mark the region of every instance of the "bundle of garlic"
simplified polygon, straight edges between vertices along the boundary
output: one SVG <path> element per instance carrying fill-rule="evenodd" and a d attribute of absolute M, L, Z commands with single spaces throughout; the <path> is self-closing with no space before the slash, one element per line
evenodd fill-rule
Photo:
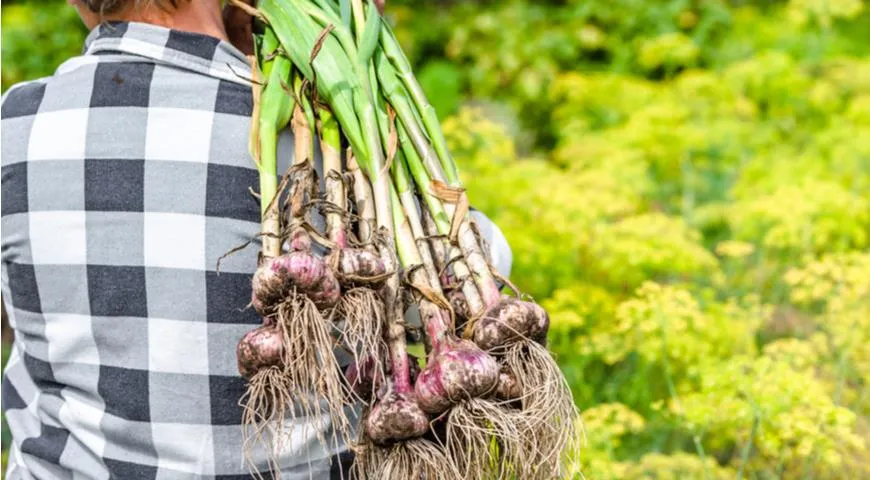
<path fill-rule="evenodd" d="M 245 336 L 238 346 L 239 370 L 249 383 L 244 403 L 248 438 L 259 441 L 265 429 L 280 430 L 287 415 L 311 414 L 326 405 L 336 431 L 357 450 L 354 472 L 358 478 L 470 478 L 559 478 L 577 439 L 576 412 L 567 383 L 545 345 L 549 319 L 543 308 L 518 296 L 503 295 L 469 213 L 468 202 L 435 114 L 424 95 L 401 48 L 375 5 L 361 0 L 260 0 L 256 10 L 247 7 L 264 25 L 264 34 L 256 36 L 258 77 L 250 148 L 259 167 L 262 214 L 262 253 L 253 281 L 252 303 L 265 322 Z M 405 305 L 412 301 L 420 312 L 427 352 L 422 370 L 406 351 Z M 280 183 L 277 170 L 277 134 L 290 127 L 295 137 L 295 163 Z M 337 344 L 354 353 L 354 364 L 343 374 L 333 353 Z M 366 406 L 360 429 L 345 414 L 347 406 L 363 401 Z M 321 192 L 312 161 L 316 141 L 322 151 L 324 186 Z M 308 218 L 313 207 L 327 219 L 324 232 L 314 228 Z M 324 257 L 313 252 L 313 243 L 329 252 Z"/>

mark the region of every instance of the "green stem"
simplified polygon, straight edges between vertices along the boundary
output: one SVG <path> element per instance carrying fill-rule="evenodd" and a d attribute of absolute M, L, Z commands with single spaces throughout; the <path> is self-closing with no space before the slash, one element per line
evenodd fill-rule
<path fill-rule="evenodd" d="M 353 18 L 358 39 L 362 34 L 365 28 L 365 23 L 366 23 L 364 11 L 364 6 L 361 0 L 351 0 Z"/>
<path fill-rule="evenodd" d="M 455 186 L 459 185 L 458 169 L 448 150 L 446 141 L 434 108 L 429 103 L 422 88 L 413 73 L 410 63 L 404 54 L 389 26 L 383 25 L 381 32 L 381 45 L 386 55 L 398 72 L 398 76 L 406 87 L 421 117 L 429 137 L 439 158 L 449 184 Z"/>
<path fill-rule="evenodd" d="M 414 115 L 414 111 L 401 84 L 396 78 L 395 69 L 380 52 L 375 52 L 375 61 L 379 79 L 385 96 L 396 111 L 400 121 L 419 156 L 421 162 L 431 179 L 450 183 L 428 139 L 420 128 Z M 485 309 L 493 306 L 501 300 L 501 294 L 489 268 L 489 264 L 471 228 L 467 214 L 461 221 L 458 241 L 483 300 L 482 307 Z M 449 203 L 443 203 L 444 214 L 451 218 L 455 212 L 455 206 Z M 430 184 L 418 184 L 421 191 L 428 191 Z M 484 312 L 475 308 L 474 314 L 478 315 Z M 433 216 L 438 216 L 438 212 L 433 211 Z"/>
<path fill-rule="evenodd" d="M 366 64 L 359 61 L 356 45 L 346 28 L 330 11 L 318 8 L 309 2 L 302 0 L 296 0 L 299 14 L 304 16 L 315 25 L 319 22 L 321 26 L 332 25 L 334 30 L 326 37 L 337 42 L 341 55 L 335 59 L 345 67 L 344 74 L 347 81 L 352 83 L 351 109 L 357 121 L 353 123 L 360 128 L 360 139 L 362 145 L 354 145 L 353 139 L 349 138 L 360 166 L 369 178 L 372 185 L 378 226 L 390 230 L 390 209 L 389 194 L 379 180 L 384 163 L 383 149 L 380 142 L 378 125 L 374 109 L 374 98 Z M 334 111 L 347 135 L 344 117 L 351 116 L 343 109 L 332 105 Z M 364 24 L 364 12 L 361 5 L 355 5 L 354 15 L 362 17 Z M 318 90 L 322 91 L 320 70 L 318 72 Z M 335 50 L 323 53 L 329 55 L 338 54 Z M 327 41 L 324 41 L 323 48 L 327 48 Z M 346 70 L 346 65 L 350 65 L 351 71 Z"/>
<path fill-rule="evenodd" d="M 313 62 L 314 72 L 312 70 L 310 57 L 316 41 L 322 30 L 313 19 L 302 10 L 303 2 L 299 1 L 259 0 L 258 8 L 274 31 L 284 50 L 304 76 L 311 80 L 315 80 L 314 71 L 316 72 L 316 86 L 321 97 L 328 102 L 342 127 L 343 133 L 351 145 L 361 165 L 368 161 L 369 153 L 356 112 L 354 99 L 360 87 L 357 77 L 349 66 L 354 63 L 345 52 L 334 36 L 328 35 L 321 47 L 321 52 Z"/>
<path fill-rule="evenodd" d="M 279 51 L 280 44 L 274 32 L 271 28 L 267 28 L 264 33 L 260 38 L 258 45 L 258 51 L 256 52 L 258 65 L 262 74 L 263 78 L 268 79 L 274 64 L 274 56 Z"/>
<path fill-rule="evenodd" d="M 261 164 L 259 179 L 260 187 L 260 193 L 261 215 L 265 217 L 270 204 L 277 194 L 277 173 L 271 173 L 278 170 L 268 165 Z M 274 140 L 269 141 L 265 136 L 261 135 L 261 144 L 268 143 L 276 144 Z"/>
<path fill-rule="evenodd" d="M 737 480 L 742 480 L 744 472 L 744 470 L 748 463 L 758 426 L 759 426 L 760 420 L 757 408 L 753 402 L 753 421 L 751 427 L 749 438 L 741 453 L 741 462 L 737 474 Z"/>
<path fill-rule="evenodd" d="M 420 254 L 424 267 L 429 278 L 429 283 L 433 285 L 440 285 L 440 278 L 434 261 L 433 254 L 426 239 L 416 197 L 411 187 L 409 177 L 406 166 L 401 154 L 397 154 L 397 157 L 393 163 L 391 168 L 394 187 L 398 195 L 416 245 Z"/>
<path fill-rule="evenodd" d="M 332 2 L 328 0 L 314 0 L 318 7 L 323 11 L 330 14 L 330 16 L 337 19 L 336 24 L 342 24 L 342 22 L 339 15 L 340 13 L 338 4 Z"/>
<path fill-rule="evenodd" d="M 450 233 L 450 218 L 445 210 L 445 206 L 429 190 L 432 181 L 411 143 L 403 127 L 399 124 L 397 127 L 399 139 L 407 166 L 417 185 L 417 190 L 425 203 L 438 234 L 443 235 L 445 239 Z M 486 306 L 475 283 L 475 278 L 471 273 L 460 249 L 453 245 L 447 245 L 446 251 L 449 258 L 458 259 L 452 262 L 453 272 L 461 288 L 470 309 L 474 312 L 483 312 Z M 435 243 L 444 240 L 434 239 Z"/>
<path fill-rule="evenodd" d="M 656 316 L 660 324 L 660 330 L 662 337 L 662 360 L 668 392 L 672 399 L 676 404 L 678 410 L 682 413 L 682 404 L 680 399 L 672 377 L 671 366 L 668 356 L 668 348 L 667 333 L 668 329 L 667 318 L 661 311 L 657 310 Z M 694 446 L 703 466 L 704 476 L 705 480 L 709 480 L 710 476 L 706 462 L 706 454 L 699 436 L 696 431 L 693 425 L 690 429 Z"/>
<path fill-rule="evenodd" d="M 357 49 L 353 37 L 350 32 L 342 23 L 340 19 L 329 11 L 309 3 L 301 3 L 300 8 L 322 27 L 330 25 L 334 27 L 331 33 L 338 41 L 349 59 L 355 59 L 357 56 Z"/>
<path fill-rule="evenodd" d="M 260 45 L 263 50 L 258 54 L 262 58 L 263 76 L 265 82 L 260 91 L 257 108 L 257 128 L 258 156 L 257 160 L 259 174 L 261 211 L 263 240 L 263 255 L 271 257 L 280 255 L 280 221 L 277 202 L 273 202 L 277 194 L 277 141 L 279 132 L 289 123 L 294 104 L 293 98 L 284 90 L 283 83 L 288 81 L 292 67 L 292 62 L 284 56 L 278 54 L 278 46 L 277 39 L 271 29 L 267 29 Z"/>
<path fill-rule="evenodd" d="M 369 163 L 361 165 L 372 183 L 377 223 L 380 228 L 391 230 L 391 208 L 390 194 L 387 188 L 387 183 L 381 178 L 384 174 L 383 170 L 385 162 L 382 145 L 380 141 L 380 131 L 374 107 L 375 103 L 366 65 L 355 58 L 353 62 L 354 68 L 361 87 L 361 95 L 354 96 L 357 111 L 363 128 L 363 132 L 369 151 Z M 353 4 L 354 16 L 358 23 L 364 23 L 364 13 L 362 4 L 356 0 Z M 376 11 L 371 13 L 377 15 Z"/>
<path fill-rule="evenodd" d="M 341 134 L 339 125 L 331 111 L 325 108 L 319 108 L 318 112 L 321 128 L 321 138 L 323 143 L 339 153 L 341 149 Z M 341 169 L 340 159 L 337 164 L 331 163 L 327 166 L 325 161 L 324 170 L 328 168 L 332 168 L 340 173 Z"/>
<path fill-rule="evenodd" d="M 444 181 L 449 181 L 435 151 L 430 144 L 425 132 L 421 129 L 415 115 L 413 107 L 403 86 L 397 79 L 396 71 L 381 52 L 376 52 L 374 56 L 377 75 L 385 95 L 396 112 L 401 123 L 405 128 L 413 145 L 430 174 L 435 180 Z"/>
<path fill-rule="evenodd" d="M 422 265 L 423 262 L 415 242 L 408 223 L 398 195 L 393 185 L 388 184 L 392 208 L 392 219 L 395 235 L 397 252 L 401 264 L 405 268 Z"/>
<path fill-rule="evenodd" d="M 421 161 L 432 180 L 443 181 L 454 187 L 460 186 L 455 162 L 449 155 L 445 141 L 434 111 L 426 100 L 422 90 L 413 75 L 410 65 L 387 26 L 383 26 L 381 33 L 381 44 L 383 51 L 375 52 L 375 62 L 379 79 L 385 94 L 395 110 L 410 139 L 420 156 Z M 489 269 L 489 264 L 470 227 L 470 221 L 467 216 L 461 220 L 458 240 L 482 297 L 484 308 L 492 307 L 500 301 L 501 295 L 494 278 Z M 448 217 L 453 217 L 455 210 L 455 205 L 444 203 L 444 211 Z M 420 129 L 417 116 L 420 113 L 427 132 Z M 427 190 L 429 185 L 423 185 L 420 190 Z M 406 88 L 410 91 L 410 95 L 413 101 L 409 100 Z M 473 314 L 482 314 L 483 310 L 476 310 Z M 435 144 L 434 151 L 430 142 Z"/>
<path fill-rule="evenodd" d="M 347 247 L 347 241 L 343 215 L 346 209 L 345 187 L 341 175 L 342 170 L 341 159 L 341 137 L 339 126 L 335 118 L 327 108 L 319 108 L 321 153 L 323 162 L 324 181 L 327 201 L 331 204 L 332 208 L 326 212 L 327 235 L 336 244 L 338 249 Z"/>
<path fill-rule="evenodd" d="M 430 191 L 431 179 L 428 172 L 422 163 L 408 136 L 406 131 L 402 125 L 397 125 L 397 129 L 399 140 L 404 158 L 408 168 L 417 186 L 418 191 L 430 212 L 439 234 L 448 236 L 450 228 L 450 219 L 446 213 L 442 204 Z"/>
<path fill-rule="evenodd" d="M 314 111 L 309 98 L 302 90 L 302 86 L 303 78 L 298 73 L 294 75 L 293 83 L 297 98 L 299 98 L 301 107 L 305 122 L 304 127 L 308 130 L 307 141 L 307 146 L 305 155 L 301 157 L 296 157 L 296 162 L 300 162 L 304 159 L 310 160 L 313 166 L 313 159 L 316 134 L 316 124 Z"/>

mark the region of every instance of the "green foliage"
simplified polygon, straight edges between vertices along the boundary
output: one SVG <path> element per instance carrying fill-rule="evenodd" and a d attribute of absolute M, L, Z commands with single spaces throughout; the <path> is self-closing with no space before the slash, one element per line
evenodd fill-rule
<path fill-rule="evenodd" d="M 708 443 L 719 451 L 740 451 L 736 447 L 753 448 L 752 455 L 743 466 L 751 470 L 773 474 L 778 469 L 784 477 L 800 477 L 802 472 L 812 472 L 811 478 L 843 478 L 844 456 L 864 452 L 866 441 L 855 432 L 856 414 L 843 406 L 838 406 L 825 387 L 824 382 L 814 377 L 808 362 L 794 362 L 772 348 L 757 358 L 737 357 L 701 372 L 702 386 L 670 404 L 671 410 L 687 424 L 700 426 L 709 438 Z"/>
<path fill-rule="evenodd" d="M 580 406 L 587 439 L 574 474 L 593 479 L 745 479 L 870 478 L 870 271 L 870 45 L 870 14 L 859 0 L 794 0 L 787 2 L 730 2 L 723 0 L 585 0 L 441 2 L 390 0 L 387 13 L 439 115 L 473 203 L 499 223 L 514 249 L 514 281 L 549 310 L 552 322 L 550 341 Z M 69 8 L 32 2 L 3 9 L 3 85 L 46 74 L 79 49 L 83 33 Z"/>
<path fill-rule="evenodd" d="M 704 478 L 716 480 L 729 480 L 735 478 L 735 473 L 733 469 L 720 467 L 712 458 L 702 459 L 690 454 L 680 453 L 665 455 L 653 453 L 645 455 L 637 462 L 626 466 L 624 472 L 625 478 L 648 480 L 677 480 L 691 478 Z"/>
<path fill-rule="evenodd" d="M 785 8 L 765 2 L 750 2 L 760 5 L 733 8 L 727 0 L 668 0 L 652 2 L 641 0 L 593 0 L 474 2 L 456 2 L 448 8 L 441 2 L 421 2 L 417 0 L 398 0 L 391 5 L 390 15 L 399 27 L 399 38 L 420 65 L 446 59 L 454 65 L 468 94 L 480 98 L 493 98 L 512 106 L 540 145 L 551 145 L 550 123 L 553 106 L 549 94 L 555 80 L 565 71 L 604 71 L 636 74 L 653 79 L 668 78 L 688 68 L 699 67 L 717 69 L 767 50 L 775 50 L 814 61 L 840 53 L 862 53 L 865 47 L 861 32 L 870 27 L 859 0 L 795 0 Z"/>
<path fill-rule="evenodd" d="M 15 83 L 40 77 L 50 75 L 57 66 L 65 60 L 80 53 L 86 32 L 75 11 L 63 1 L 46 1 L 20 4 L 4 5 L 2 19 L 2 86 L 3 92 Z"/>
<path fill-rule="evenodd" d="M 552 343 L 581 408 L 588 442 L 577 467 L 589 478 L 736 478 L 859 478 L 867 476 L 868 369 L 870 360 L 870 267 L 866 252 L 870 239 L 870 102 L 867 91 L 869 59 L 844 32 L 867 20 L 852 2 L 798 2 L 759 9 L 704 2 L 703 15 L 678 2 L 632 4 L 639 14 L 607 17 L 607 12 L 632 2 L 582 2 L 562 4 L 510 2 L 470 20 L 464 5 L 445 12 L 458 24 L 446 34 L 445 55 L 464 76 L 469 95 L 505 103 L 519 113 L 517 123 L 489 103 L 468 104 L 443 123 L 453 152 L 460 162 L 471 199 L 503 228 L 515 251 L 514 279 L 544 305 L 552 316 Z M 580 4 L 617 23 L 582 24 L 573 40 L 552 40 L 576 17 L 551 15 L 575 10 Z M 526 153 L 515 124 L 552 143 L 553 148 Z M 691 25 L 704 23 L 716 35 L 700 36 Z M 659 12 L 657 25 L 645 14 L 645 8 Z M 623 32 L 617 43 L 608 31 Z M 596 46 L 586 52 L 580 41 Z"/>

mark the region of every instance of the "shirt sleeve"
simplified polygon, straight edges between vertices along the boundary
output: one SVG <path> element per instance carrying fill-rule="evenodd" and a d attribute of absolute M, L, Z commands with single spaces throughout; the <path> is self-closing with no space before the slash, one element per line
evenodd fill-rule
<path fill-rule="evenodd" d="M 489 260 L 491 264 L 502 277 L 509 278 L 511 272 L 512 262 L 512 251 L 505 236 L 496 224 L 484 214 L 477 210 L 471 210 L 471 217 L 477 225 L 480 234 L 485 243 L 488 248 Z"/>

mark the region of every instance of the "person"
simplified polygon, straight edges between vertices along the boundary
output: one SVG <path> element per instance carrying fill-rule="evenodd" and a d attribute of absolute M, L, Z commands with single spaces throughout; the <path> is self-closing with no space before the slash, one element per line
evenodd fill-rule
<path fill-rule="evenodd" d="M 259 230 L 259 207 L 248 188 L 258 185 L 257 172 L 246 147 L 253 106 L 250 61 L 251 18 L 238 9 L 222 9 L 222 0 L 68 0 L 91 30 L 81 55 L 64 62 L 53 76 L 13 86 L 2 98 L 2 294 L 16 338 L 3 378 L 2 401 L 12 438 L 6 479 L 239 479 L 268 474 L 267 454 L 259 449 L 251 452 L 254 468 L 244 460 L 240 400 L 246 387 L 236 367 L 235 348 L 240 337 L 262 322 L 248 305 L 257 248 L 249 248 L 224 260 L 218 274 L 216 262 L 225 252 L 255 237 Z M 330 435 L 327 421 L 309 418 L 296 420 L 292 447 L 280 451 L 281 478 L 347 478 L 352 456 L 347 445 L 321 445 L 317 437 Z M 499 258 L 499 269 L 509 268 L 509 250 L 497 228 L 475 213 Z M 285 168 L 292 160 L 292 138 L 285 132 L 279 144 Z"/>

